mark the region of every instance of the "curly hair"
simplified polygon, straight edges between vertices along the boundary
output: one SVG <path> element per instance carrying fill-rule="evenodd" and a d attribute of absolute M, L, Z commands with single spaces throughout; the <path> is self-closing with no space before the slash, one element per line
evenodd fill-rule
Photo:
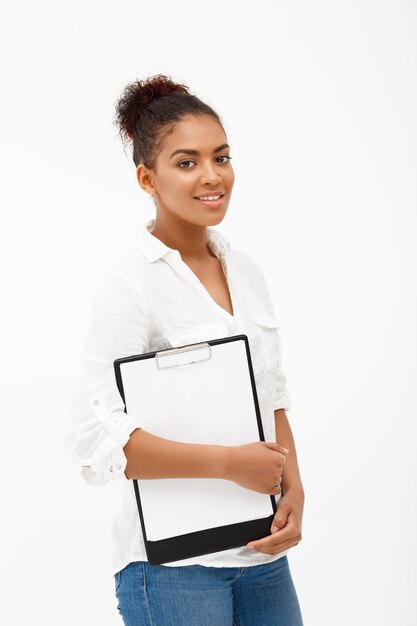
<path fill-rule="evenodd" d="M 189 88 L 183 84 L 174 82 L 170 77 L 162 74 L 158 74 L 143 80 L 135 80 L 127 85 L 116 103 L 116 112 L 114 123 L 119 127 L 119 133 L 124 144 L 132 143 L 133 158 L 136 168 L 141 162 L 150 169 L 155 170 L 156 159 L 165 137 L 174 130 L 175 125 L 187 115 L 208 115 L 212 117 L 223 127 L 220 117 L 211 107 L 189 92 Z"/>

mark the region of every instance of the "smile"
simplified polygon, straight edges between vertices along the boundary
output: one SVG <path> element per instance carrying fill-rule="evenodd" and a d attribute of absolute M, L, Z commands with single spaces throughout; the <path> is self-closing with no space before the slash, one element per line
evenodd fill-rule
<path fill-rule="evenodd" d="M 211 194 L 203 195 L 195 197 L 196 199 L 203 200 L 210 200 L 208 201 L 217 200 L 224 195 L 224 192 L 221 192 L 216 194 Z"/>

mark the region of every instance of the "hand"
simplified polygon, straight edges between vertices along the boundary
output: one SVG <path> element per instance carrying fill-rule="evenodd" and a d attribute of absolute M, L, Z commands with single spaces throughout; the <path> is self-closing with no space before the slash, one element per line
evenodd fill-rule
<path fill-rule="evenodd" d="M 283 472 L 283 467 L 288 450 L 276 442 L 263 442 L 259 441 L 235 446 L 225 447 L 225 477 L 248 489 L 271 495 L 278 495 L 281 491 L 280 485 Z"/>
<path fill-rule="evenodd" d="M 258 540 L 249 542 L 246 546 L 267 554 L 275 555 L 285 550 L 298 544 L 302 538 L 302 519 L 304 504 L 304 496 L 302 492 L 290 490 L 282 496 L 278 503 L 277 510 L 271 525 L 271 535 Z M 272 533 L 272 529 L 275 525 L 277 531 Z"/>

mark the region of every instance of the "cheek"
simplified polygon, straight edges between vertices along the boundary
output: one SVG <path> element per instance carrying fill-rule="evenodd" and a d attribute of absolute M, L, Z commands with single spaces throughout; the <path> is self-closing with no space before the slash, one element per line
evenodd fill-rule
<path fill-rule="evenodd" d="M 231 167 L 230 167 L 224 177 L 224 179 L 227 183 L 230 189 L 233 186 L 235 177 L 233 168 Z"/>
<path fill-rule="evenodd" d="M 164 193 L 168 197 L 174 197 L 180 195 L 190 195 L 192 191 L 196 184 L 196 177 L 190 172 L 184 173 L 179 173 L 177 174 L 173 173 L 166 177 L 164 181 Z"/>

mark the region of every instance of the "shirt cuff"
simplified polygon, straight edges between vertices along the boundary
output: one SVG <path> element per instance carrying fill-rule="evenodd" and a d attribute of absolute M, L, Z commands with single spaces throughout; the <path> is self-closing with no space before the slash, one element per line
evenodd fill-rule
<path fill-rule="evenodd" d="M 123 411 L 109 411 L 106 406 L 101 395 L 96 394 L 90 397 L 90 404 L 97 419 L 108 435 L 103 439 L 90 458 L 78 462 L 82 466 L 81 473 L 82 477 L 91 485 L 101 485 L 113 480 L 126 478 L 124 471 L 128 462 L 123 449 L 135 429 L 141 427 L 140 421 L 130 416 Z"/>
<path fill-rule="evenodd" d="M 278 409 L 285 409 L 283 410 L 288 411 L 291 409 L 292 403 L 287 390 L 283 390 L 279 385 L 276 389 L 274 398 L 273 409 L 274 411 Z"/>

